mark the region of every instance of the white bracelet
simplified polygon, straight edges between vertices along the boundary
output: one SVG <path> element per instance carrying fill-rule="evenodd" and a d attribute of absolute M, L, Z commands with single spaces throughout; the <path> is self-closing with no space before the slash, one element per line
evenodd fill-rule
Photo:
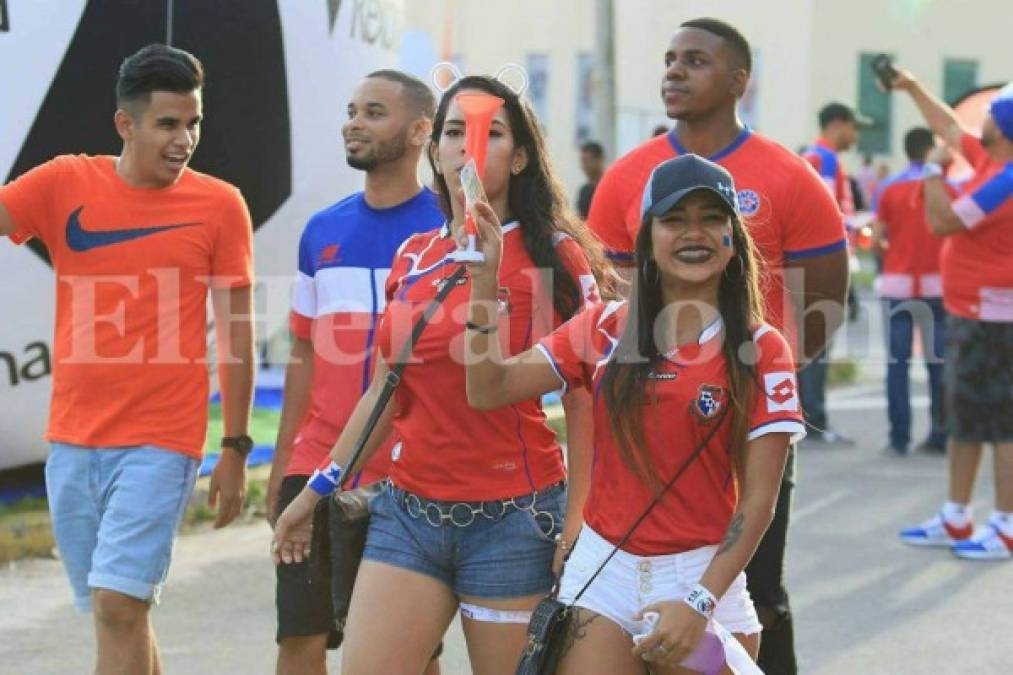
<path fill-rule="evenodd" d="M 717 599 L 709 590 L 700 584 L 696 584 L 683 601 L 700 614 L 709 620 L 712 618 L 717 605 Z"/>
<path fill-rule="evenodd" d="M 311 476 L 307 483 L 308 487 L 321 496 L 324 497 L 328 496 L 334 492 L 340 480 L 343 470 L 339 465 L 332 461 L 328 467 L 323 470 L 317 469 Z"/>

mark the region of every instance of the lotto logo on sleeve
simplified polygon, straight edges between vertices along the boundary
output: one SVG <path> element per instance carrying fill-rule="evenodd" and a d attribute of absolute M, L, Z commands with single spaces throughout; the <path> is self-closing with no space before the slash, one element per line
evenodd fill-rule
<path fill-rule="evenodd" d="M 767 400 L 767 412 L 778 412 L 782 411 L 797 412 L 799 406 L 797 388 L 794 373 L 784 371 L 764 374 L 765 391 Z"/>

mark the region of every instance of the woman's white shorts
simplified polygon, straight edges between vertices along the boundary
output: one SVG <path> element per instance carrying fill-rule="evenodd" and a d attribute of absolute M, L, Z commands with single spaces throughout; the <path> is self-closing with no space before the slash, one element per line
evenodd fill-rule
<path fill-rule="evenodd" d="M 708 546 L 682 553 L 654 556 L 640 556 L 619 550 L 577 602 L 576 606 L 586 608 L 611 620 L 632 635 L 646 631 L 648 624 L 632 619 L 644 606 L 661 601 L 682 600 L 701 579 L 718 547 Z M 569 603 L 615 547 L 585 524 L 565 566 L 558 600 Z M 718 603 L 713 619 L 730 632 L 749 635 L 758 633 L 762 630 L 748 591 L 745 574 L 741 572 Z"/>

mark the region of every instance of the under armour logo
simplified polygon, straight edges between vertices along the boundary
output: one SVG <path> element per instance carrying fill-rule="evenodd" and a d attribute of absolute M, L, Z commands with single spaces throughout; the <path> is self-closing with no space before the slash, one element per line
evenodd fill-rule
<path fill-rule="evenodd" d="M 719 191 L 727 197 L 727 198 L 732 199 L 735 197 L 734 191 L 731 186 L 731 185 L 719 182 L 717 187 Z"/>

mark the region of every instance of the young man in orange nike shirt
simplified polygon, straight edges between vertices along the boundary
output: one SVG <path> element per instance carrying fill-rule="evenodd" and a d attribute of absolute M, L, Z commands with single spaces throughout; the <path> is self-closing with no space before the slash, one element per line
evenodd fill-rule
<path fill-rule="evenodd" d="M 97 646 L 96 673 L 158 673 L 162 669 L 148 610 L 157 601 L 169 567 L 175 533 L 194 485 L 206 437 L 209 389 L 206 343 L 207 298 L 210 290 L 216 317 L 219 373 L 225 434 L 221 458 L 211 476 L 210 503 L 219 507 L 215 527 L 227 525 L 241 510 L 245 489 L 245 460 L 253 441 L 246 435 L 253 382 L 252 227 L 246 204 L 236 187 L 186 168 L 201 135 L 203 67 L 189 52 L 152 44 L 126 59 L 120 68 L 114 122 L 124 145 L 120 156 L 63 155 L 28 172 L 0 189 L 0 234 L 19 244 L 35 236 L 47 246 L 57 277 L 53 387 L 47 438 L 52 444 L 45 477 L 54 533 L 79 610 L 93 609 Z"/>

